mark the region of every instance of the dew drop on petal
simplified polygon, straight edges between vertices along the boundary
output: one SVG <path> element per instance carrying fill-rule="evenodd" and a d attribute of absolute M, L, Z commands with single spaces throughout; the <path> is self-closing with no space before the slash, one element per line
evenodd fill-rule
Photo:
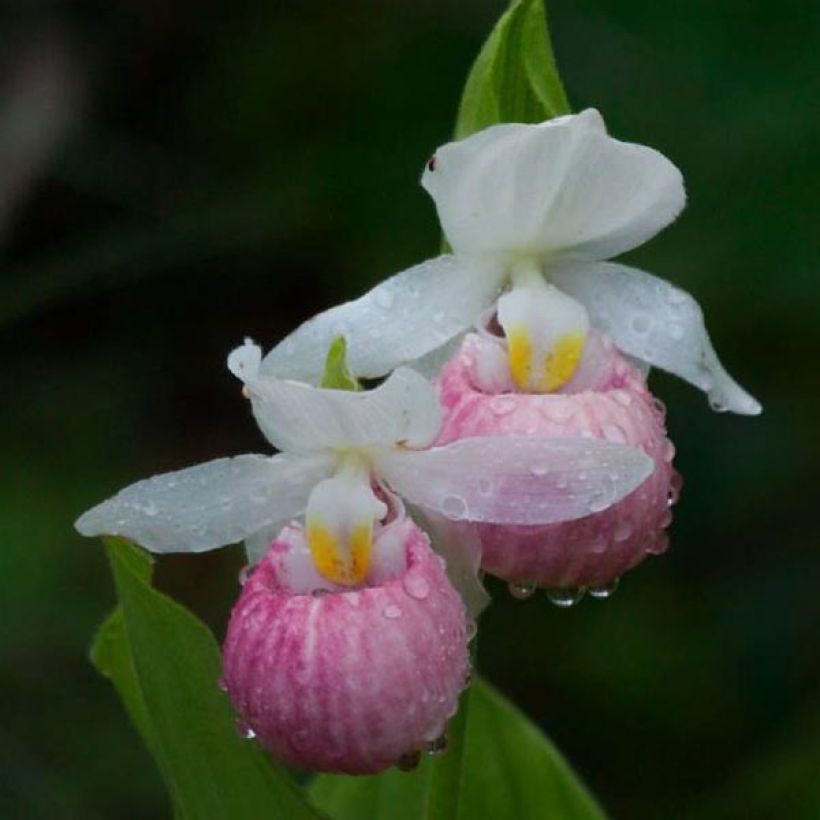
<path fill-rule="evenodd" d="M 588 508 L 591 513 L 597 513 L 607 509 L 610 505 L 610 500 L 608 494 L 602 491 L 599 491 L 592 496 L 589 501 Z"/>
<path fill-rule="evenodd" d="M 477 621 L 473 618 L 468 618 L 466 624 L 466 638 L 468 642 L 473 640 L 477 633 Z"/>
<path fill-rule="evenodd" d="M 251 565 L 245 565 L 239 570 L 238 575 L 238 582 L 240 586 L 244 586 L 248 579 L 251 573 L 252 569 Z"/>
<path fill-rule="evenodd" d="M 519 600 L 524 600 L 530 597 L 534 594 L 536 588 L 535 584 L 523 582 L 510 582 L 508 585 L 509 593 L 515 598 Z"/>
<path fill-rule="evenodd" d="M 428 582 L 420 575 L 413 573 L 408 573 L 403 580 L 403 586 L 408 595 L 417 600 L 424 600 L 428 597 L 430 590 Z"/>
<path fill-rule="evenodd" d="M 256 737 L 255 731 L 245 721 L 240 718 L 238 718 L 235 723 L 237 732 L 242 738 L 248 739 L 252 739 Z"/>
<path fill-rule="evenodd" d="M 383 616 L 388 619 L 393 620 L 399 619 L 402 615 L 402 611 L 399 607 L 394 604 L 387 604 L 382 611 Z"/>
<path fill-rule="evenodd" d="M 632 398 L 628 391 L 624 390 L 615 390 L 612 395 L 616 402 L 625 407 L 630 406 L 632 402 Z"/>
<path fill-rule="evenodd" d="M 545 590 L 548 598 L 555 605 L 561 608 L 568 608 L 574 606 L 583 598 L 585 591 L 584 587 L 566 587 L 564 588 L 552 588 Z"/>
<path fill-rule="evenodd" d="M 540 464 L 542 465 L 533 465 L 530 469 L 531 474 L 535 477 L 542 477 L 546 475 L 550 472 L 550 467 L 547 465 Z"/>
<path fill-rule="evenodd" d="M 614 537 L 616 541 L 621 542 L 626 540 L 633 533 L 631 521 L 627 518 L 622 518 L 617 521 L 614 532 Z"/>
<path fill-rule="evenodd" d="M 442 500 L 440 508 L 442 513 L 447 517 L 454 520 L 460 520 L 466 517 L 467 511 L 467 506 L 466 502 L 462 497 L 455 495 L 448 495 Z"/>
<path fill-rule="evenodd" d="M 644 335 L 649 331 L 652 323 L 650 317 L 644 314 L 638 314 L 633 317 L 631 324 L 632 330 L 639 335 Z"/>
<path fill-rule="evenodd" d="M 664 532 L 659 532 L 652 535 L 649 539 L 645 548 L 646 553 L 654 555 L 660 555 L 667 551 L 669 546 L 669 536 Z"/>
<path fill-rule="evenodd" d="M 676 451 L 675 445 L 669 440 L 667 438 L 664 443 L 663 454 L 663 458 L 666 463 L 671 463 L 674 458 Z"/>
<path fill-rule="evenodd" d="M 619 578 L 615 578 L 607 584 L 598 586 L 592 586 L 588 588 L 588 594 L 595 599 L 605 599 L 611 597 L 617 589 L 619 585 Z"/>
<path fill-rule="evenodd" d="M 151 517 L 155 516 L 159 511 L 157 505 L 153 502 L 148 501 L 143 507 L 142 511 L 146 516 Z"/>

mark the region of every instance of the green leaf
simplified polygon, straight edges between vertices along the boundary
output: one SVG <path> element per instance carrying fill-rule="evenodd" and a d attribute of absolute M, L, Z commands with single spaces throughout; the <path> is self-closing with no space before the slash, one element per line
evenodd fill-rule
<path fill-rule="evenodd" d="M 477 680 L 463 698 L 458 719 L 463 723 L 452 727 L 453 741 L 445 756 L 426 759 L 419 769 L 410 774 L 394 771 L 370 777 L 352 779 L 323 774 L 314 781 L 311 792 L 314 802 L 338 820 L 471 820 L 486 817 L 495 820 L 601 820 L 605 815 L 560 754 L 540 731 L 508 701 L 484 681 Z"/>
<path fill-rule="evenodd" d="M 323 816 L 309 806 L 295 784 L 257 745 L 239 737 L 229 703 L 217 685 L 220 668 L 220 653 L 211 632 L 194 615 L 150 586 L 151 560 L 145 553 L 120 539 L 106 539 L 106 548 L 121 603 L 101 627 L 90 656 L 99 672 L 111 679 L 154 758 L 169 789 L 175 817 L 190 820 L 285 818 L 289 820 L 315 820 Z"/>
<path fill-rule="evenodd" d="M 456 139 L 460 139 L 491 125 L 506 122 L 534 123 L 569 113 L 570 107 L 556 67 L 548 30 L 543 0 L 515 0 L 499 20 L 480 52 L 469 74 L 461 100 L 455 132 Z"/>
<path fill-rule="evenodd" d="M 342 334 L 334 338 L 329 347 L 326 359 L 324 373 L 320 382 L 321 387 L 326 388 L 353 391 L 357 391 L 362 388 L 359 383 L 348 367 L 347 358 L 347 348 L 346 339 Z"/>

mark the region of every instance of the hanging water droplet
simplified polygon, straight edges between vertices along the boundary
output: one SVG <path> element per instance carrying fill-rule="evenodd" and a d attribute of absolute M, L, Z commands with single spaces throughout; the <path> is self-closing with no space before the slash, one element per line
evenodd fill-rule
<path fill-rule="evenodd" d="M 669 536 L 664 532 L 659 532 L 652 535 L 649 539 L 645 548 L 646 553 L 654 555 L 660 555 L 667 551 L 669 546 Z"/>
<path fill-rule="evenodd" d="M 617 589 L 619 585 L 619 578 L 616 578 L 606 584 L 597 586 L 590 586 L 587 591 L 590 596 L 596 599 L 605 599 L 610 597 Z"/>
<path fill-rule="evenodd" d="M 713 395 L 709 397 L 709 404 L 712 410 L 719 413 L 726 412 L 728 409 L 727 405 L 719 398 Z"/>
<path fill-rule="evenodd" d="M 246 583 L 253 569 L 249 564 L 244 566 L 239 570 L 238 575 L 238 582 L 240 586 L 244 586 Z"/>
<path fill-rule="evenodd" d="M 425 752 L 429 755 L 433 756 L 442 754 L 447 748 L 449 742 L 447 734 L 445 732 L 433 740 L 426 743 L 425 746 Z"/>
<path fill-rule="evenodd" d="M 383 616 L 388 619 L 393 620 L 399 619 L 402 615 L 402 611 L 397 605 L 393 604 L 387 604 L 382 611 Z"/>
<path fill-rule="evenodd" d="M 616 523 L 614 533 L 615 540 L 619 542 L 625 541 L 631 535 L 633 530 L 631 521 L 627 518 L 620 518 Z"/>
<path fill-rule="evenodd" d="M 550 472 L 550 466 L 542 464 L 540 465 L 533 465 L 530 469 L 531 474 L 535 477 L 542 477 L 546 475 Z"/>
<path fill-rule="evenodd" d="M 607 493 L 600 491 L 591 496 L 588 504 L 588 508 L 591 513 L 597 513 L 607 509 L 610 505 L 610 499 Z"/>
<path fill-rule="evenodd" d="M 468 617 L 466 624 L 466 638 L 468 642 L 472 641 L 477 633 L 477 622 L 472 618 Z"/>
<path fill-rule="evenodd" d="M 548 598 L 555 605 L 562 608 L 568 608 L 577 604 L 583 597 L 586 590 L 582 587 L 567 587 L 565 588 L 550 588 L 545 590 Z"/>
<path fill-rule="evenodd" d="M 237 732 L 242 738 L 248 739 L 252 739 L 256 737 L 255 731 L 245 721 L 238 717 L 235 723 Z"/>
<path fill-rule="evenodd" d="M 466 517 L 467 509 L 466 501 L 462 497 L 454 495 L 448 495 L 442 500 L 440 508 L 442 513 L 447 517 L 454 520 L 460 520 Z"/>
<path fill-rule="evenodd" d="M 675 445 L 667 438 L 664 443 L 663 452 L 663 458 L 666 463 L 671 463 L 674 458 L 676 451 Z"/>
<path fill-rule="evenodd" d="M 409 772 L 415 770 L 419 765 L 421 757 L 421 752 L 418 750 L 413 751 L 402 754 L 396 762 L 396 768 L 404 772 Z"/>
<path fill-rule="evenodd" d="M 228 687 L 227 683 L 224 678 L 220 676 L 217 681 L 218 688 L 223 692 L 228 692 Z"/>
<path fill-rule="evenodd" d="M 423 600 L 428 597 L 430 590 L 428 582 L 420 575 L 413 573 L 409 573 L 404 576 L 403 584 L 404 588 L 408 595 L 417 600 Z"/>
<path fill-rule="evenodd" d="M 378 306 L 388 310 L 393 305 L 394 299 L 392 292 L 384 289 L 376 290 L 375 296 L 375 300 Z"/>
<path fill-rule="evenodd" d="M 532 583 L 520 582 L 510 582 L 508 585 L 509 593 L 515 598 L 519 600 L 524 600 L 532 596 L 536 589 L 536 585 Z"/>
<path fill-rule="evenodd" d="M 656 397 L 652 400 L 653 409 L 662 417 L 665 418 L 666 412 L 666 407 L 663 401 L 662 401 Z"/>

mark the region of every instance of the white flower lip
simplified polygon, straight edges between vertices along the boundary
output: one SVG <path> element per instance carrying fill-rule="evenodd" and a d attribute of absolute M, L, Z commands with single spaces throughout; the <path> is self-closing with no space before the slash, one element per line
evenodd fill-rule
<path fill-rule="evenodd" d="M 311 518 L 332 524 L 357 518 L 341 511 L 353 498 L 326 489 L 349 487 L 349 482 L 326 483 L 354 457 L 369 466 L 370 477 L 411 502 L 453 520 L 491 521 L 497 523 L 543 524 L 589 514 L 590 510 L 613 504 L 637 487 L 653 470 L 653 461 L 639 449 L 588 440 L 535 441 L 526 437 L 475 438 L 428 450 L 412 449 L 428 442 L 439 431 L 438 401 L 433 386 L 411 370 L 399 370 L 378 388 L 364 393 L 352 393 L 260 378 L 255 370 L 260 352 L 249 341 L 230 355 L 229 366 L 245 382 L 257 415 L 277 446 L 289 448 L 276 456 L 245 455 L 211 462 L 137 482 L 81 516 L 76 525 L 83 535 L 120 535 L 134 540 L 153 552 L 201 552 L 247 538 L 251 555 L 257 559 L 266 539 L 284 523 L 311 509 Z M 354 505 L 366 516 L 383 515 L 382 505 L 373 506 L 372 494 L 364 493 Z M 359 478 L 369 489 L 366 469 Z"/>
<path fill-rule="evenodd" d="M 470 326 L 493 303 L 508 280 L 510 261 L 526 255 L 538 262 L 547 278 L 584 304 L 594 325 L 610 334 L 623 351 L 681 377 L 708 392 L 714 407 L 744 414 L 759 413 L 760 405 L 729 377 L 714 352 L 696 303 L 688 294 L 685 320 L 672 319 L 662 301 L 656 302 L 662 316 L 655 326 L 675 342 L 687 340 L 673 351 L 662 333 L 637 338 L 623 322 L 641 306 L 630 308 L 622 294 L 598 274 L 627 267 L 607 265 L 604 261 L 641 245 L 673 221 L 686 203 L 682 176 L 674 164 L 655 149 L 611 138 L 598 111 L 591 109 L 535 125 L 509 124 L 493 126 L 465 139 L 443 145 L 425 167 L 421 182 L 434 200 L 442 227 L 454 253 L 429 260 L 391 277 L 360 298 L 322 313 L 299 327 L 264 358 L 263 374 L 316 382 L 322 354 L 333 337 L 343 332 L 348 340 L 351 369 L 359 376 L 375 377 L 431 354 Z M 628 292 L 640 300 L 648 290 L 673 287 L 635 270 L 631 281 L 642 279 L 645 287 L 632 286 Z M 572 269 L 574 282 L 557 274 Z M 596 283 L 594 292 L 579 280 Z"/>

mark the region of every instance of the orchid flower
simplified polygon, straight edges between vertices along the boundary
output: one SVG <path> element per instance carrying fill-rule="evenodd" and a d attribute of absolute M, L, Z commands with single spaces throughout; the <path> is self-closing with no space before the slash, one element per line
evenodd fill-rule
<path fill-rule="evenodd" d="M 389 503 L 397 494 L 410 502 L 451 519 L 516 524 L 543 524 L 585 516 L 590 509 L 612 505 L 640 484 L 653 470 L 652 460 L 639 450 L 608 442 L 584 440 L 532 440 L 522 436 L 476 438 L 425 450 L 438 434 L 442 414 L 434 387 L 411 368 L 399 368 L 376 389 L 357 393 L 260 378 L 261 349 L 248 341 L 229 356 L 229 369 L 243 381 L 262 432 L 282 452 L 275 456 L 249 455 L 221 459 L 138 482 L 82 515 L 75 526 L 84 535 L 122 535 L 155 552 L 200 552 L 245 539 L 251 560 L 258 561 L 283 523 L 305 514 L 311 562 L 305 570 L 303 586 L 362 584 L 370 570 L 374 529 L 387 517 Z"/>
<path fill-rule="evenodd" d="M 606 333 L 625 354 L 680 376 L 707 393 L 714 409 L 755 415 L 761 406 L 731 378 L 719 361 L 706 332 L 700 307 L 689 294 L 662 280 L 634 268 L 606 261 L 644 243 L 675 219 L 686 203 L 682 178 L 676 166 L 655 149 L 610 138 L 600 113 L 592 109 L 535 125 L 501 124 L 441 147 L 429 161 L 420 182 L 435 201 L 442 228 L 453 251 L 406 270 L 385 281 L 360 298 L 328 310 L 302 325 L 268 354 L 263 363 L 263 374 L 315 381 L 321 354 L 335 334 L 345 334 L 350 344 L 350 365 L 358 376 L 375 377 L 434 352 L 477 321 L 482 312 L 493 306 L 506 338 L 509 367 L 516 385 L 524 392 L 552 392 L 568 382 L 576 370 L 590 326 Z"/>

